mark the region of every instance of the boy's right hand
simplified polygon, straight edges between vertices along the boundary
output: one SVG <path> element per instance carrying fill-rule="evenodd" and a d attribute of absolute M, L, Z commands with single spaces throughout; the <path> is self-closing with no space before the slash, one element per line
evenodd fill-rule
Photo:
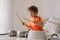
<path fill-rule="evenodd" d="M 29 28 L 29 24 L 28 26 L 25 22 L 21 21 L 22 25 L 23 25 Z"/>
<path fill-rule="evenodd" d="M 25 25 L 25 22 L 22 21 L 22 25 Z"/>

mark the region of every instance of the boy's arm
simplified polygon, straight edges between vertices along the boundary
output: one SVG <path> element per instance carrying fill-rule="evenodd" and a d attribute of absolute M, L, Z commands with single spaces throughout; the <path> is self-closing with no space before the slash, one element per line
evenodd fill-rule
<path fill-rule="evenodd" d="M 44 26 L 43 22 L 38 22 L 37 20 L 37 24 L 43 27 Z"/>
<path fill-rule="evenodd" d="M 39 25 L 43 27 L 45 25 L 41 22 L 35 21 L 33 21 L 34 23 Z"/>
<path fill-rule="evenodd" d="M 22 26 L 23 25 L 29 28 L 29 25 L 24 22 L 22 22 Z"/>
<path fill-rule="evenodd" d="M 34 22 L 35 23 L 43 27 L 44 25 L 44 24 L 41 18 L 39 17 L 38 16 Z"/>

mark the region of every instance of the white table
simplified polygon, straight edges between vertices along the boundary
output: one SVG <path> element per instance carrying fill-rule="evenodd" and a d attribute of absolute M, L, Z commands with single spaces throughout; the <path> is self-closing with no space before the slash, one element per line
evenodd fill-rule
<path fill-rule="evenodd" d="M 10 37 L 7 35 L 3 35 L 1 36 L 0 34 L 0 40 L 27 40 L 27 38 L 23 38 L 17 37 Z M 60 35 L 59 33 L 59 37 L 60 39 Z M 38 38 L 37 40 L 39 40 Z"/>
<path fill-rule="evenodd" d="M 0 35 L 0 40 L 27 40 L 27 38 L 23 38 L 15 37 L 10 37 L 6 35 L 5 36 L 1 35 L 3 36 Z"/>

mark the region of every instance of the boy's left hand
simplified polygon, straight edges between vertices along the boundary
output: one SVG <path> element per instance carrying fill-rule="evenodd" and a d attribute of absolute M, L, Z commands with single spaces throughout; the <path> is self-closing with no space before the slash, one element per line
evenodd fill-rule
<path fill-rule="evenodd" d="M 44 26 L 41 22 L 35 21 L 33 21 L 34 23 L 40 25 L 40 26 Z"/>
<path fill-rule="evenodd" d="M 33 21 L 35 23 L 39 23 L 37 21 Z"/>

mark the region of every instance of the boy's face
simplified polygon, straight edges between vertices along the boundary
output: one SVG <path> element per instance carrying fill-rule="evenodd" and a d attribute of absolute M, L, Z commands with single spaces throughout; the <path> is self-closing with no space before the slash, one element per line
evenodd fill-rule
<path fill-rule="evenodd" d="M 35 17 L 36 15 L 36 13 L 32 11 L 29 11 L 31 17 Z"/>

